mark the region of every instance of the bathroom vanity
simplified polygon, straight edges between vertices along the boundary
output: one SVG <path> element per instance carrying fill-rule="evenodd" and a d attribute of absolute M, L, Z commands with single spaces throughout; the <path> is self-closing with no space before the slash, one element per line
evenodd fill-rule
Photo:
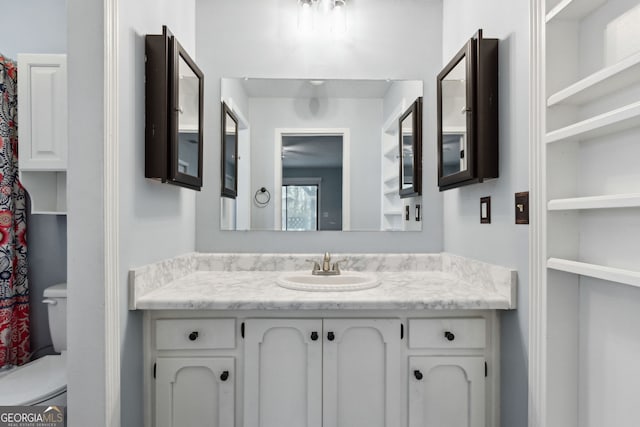
<path fill-rule="evenodd" d="M 395 427 L 400 426 L 499 426 L 499 324 L 497 310 L 515 308 L 516 272 L 511 270 L 447 254 L 347 255 L 344 271 L 363 271 L 377 276 L 381 283 L 377 288 L 348 292 L 309 292 L 286 289 L 275 284 L 284 271 L 311 272 L 307 255 L 190 254 L 130 271 L 130 308 L 144 310 L 144 381 L 146 426 L 298 427 L 363 426 Z"/>

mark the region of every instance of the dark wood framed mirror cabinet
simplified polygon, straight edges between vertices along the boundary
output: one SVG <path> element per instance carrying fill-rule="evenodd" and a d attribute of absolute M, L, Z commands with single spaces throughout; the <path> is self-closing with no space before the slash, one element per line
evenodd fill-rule
<path fill-rule="evenodd" d="M 437 76 L 437 132 L 438 154 L 438 184 L 440 191 L 480 182 L 490 178 L 497 178 L 499 173 L 498 152 L 499 139 L 498 118 L 498 39 L 484 39 L 482 30 L 478 30 Z"/>
<path fill-rule="evenodd" d="M 235 199 L 237 195 L 238 153 L 238 119 L 226 103 L 222 101 L 221 128 L 221 181 L 222 185 L 221 192 L 221 196 Z"/>
<path fill-rule="evenodd" d="M 422 97 L 418 97 L 404 113 L 400 116 L 399 121 L 399 192 L 400 198 L 404 198 L 413 197 L 421 195 L 422 179 Z"/>
<path fill-rule="evenodd" d="M 200 191 L 202 186 L 203 164 L 203 110 L 204 76 L 200 69 L 167 27 L 163 26 L 162 35 L 146 35 L 145 40 L 146 63 L 145 68 L 145 177 Z"/>

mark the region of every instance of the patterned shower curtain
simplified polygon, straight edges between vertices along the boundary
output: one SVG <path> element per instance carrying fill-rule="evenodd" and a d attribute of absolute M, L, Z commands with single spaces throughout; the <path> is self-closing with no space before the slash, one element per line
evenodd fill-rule
<path fill-rule="evenodd" d="M 17 98 L 17 70 L 16 63 L 0 55 L 0 367 L 7 365 L 20 365 L 28 362 L 30 357 L 29 316 L 29 297 L 27 275 L 26 210 L 26 195 L 18 177 Z"/>

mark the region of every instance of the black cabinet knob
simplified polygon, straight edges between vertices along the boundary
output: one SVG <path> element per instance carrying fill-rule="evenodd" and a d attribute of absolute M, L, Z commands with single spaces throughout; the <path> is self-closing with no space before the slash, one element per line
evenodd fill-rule
<path fill-rule="evenodd" d="M 310 336 L 311 340 L 316 341 L 318 338 L 318 333 L 315 331 L 313 331 Z"/>
<path fill-rule="evenodd" d="M 327 337 L 327 338 L 329 341 L 333 341 L 335 338 L 335 336 L 333 332 L 328 332 Z"/>
<path fill-rule="evenodd" d="M 229 377 L 229 371 L 223 371 L 220 377 L 221 381 L 226 381 Z"/>
<path fill-rule="evenodd" d="M 194 341 L 198 338 L 199 334 L 197 331 L 193 331 L 188 335 L 189 340 Z"/>
<path fill-rule="evenodd" d="M 444 334 L 444 337 L 449 341 L 453 341 L 455 339 L 455 335 L 451 332 L 450 331 L 446 331 Z"/>
<path fill-rule="evenodd" d="M 423 376 L 423 375 L 420 370 L 414 370 L 414 377 L 418 380 L 422 380 Z"/>

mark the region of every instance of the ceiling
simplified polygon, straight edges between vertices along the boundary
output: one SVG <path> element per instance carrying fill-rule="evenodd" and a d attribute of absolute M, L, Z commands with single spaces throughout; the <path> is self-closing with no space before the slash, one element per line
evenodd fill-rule
<path fill-rule="evenodd" d="M 342 136 L 336 135 L 323 135 L 319 136 L 307 135 L 292 136 L 283 136 L 282 142 L 283 152 L 283 158 L 282 160 L 283 168 L 295 168 L 299 167 L 310 168 L 333 168 L 342 166 Z"/>

